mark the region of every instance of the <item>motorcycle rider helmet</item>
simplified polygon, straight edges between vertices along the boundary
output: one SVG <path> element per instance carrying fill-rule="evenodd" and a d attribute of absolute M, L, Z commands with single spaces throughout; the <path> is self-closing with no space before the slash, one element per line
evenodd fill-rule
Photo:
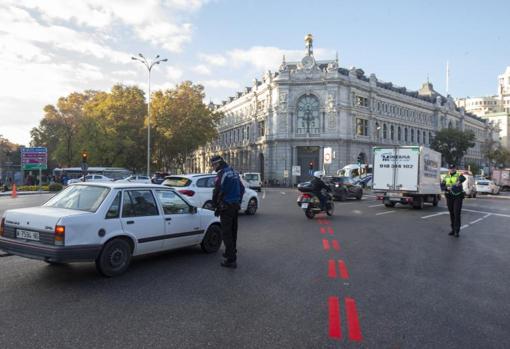
<path fill-rule="evenodd" d="M 313 175 L 315 177 L 320 179 L 323 175 L 322 171 L 315 171 Z"/>

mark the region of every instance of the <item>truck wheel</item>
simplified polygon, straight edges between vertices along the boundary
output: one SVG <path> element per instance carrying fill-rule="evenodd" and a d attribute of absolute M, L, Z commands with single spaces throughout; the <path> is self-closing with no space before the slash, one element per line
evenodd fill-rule
<path fill-rule="evenodd" d="M 433 202 L 432 203 L 434 207 L 438 206 L 438 204 L 439 200 L 437 195 L 435 195 L 433 199 Z"/>
<path fill-rule="evenodd" d="M 111 277 L 120 275 L 126 271 L 130 263 L 132 255 L 132 251 L 129 242 L 121 238 L 116 238 L 107 242 L 104 246 L 99 256 L 95 261 L 98 272 L 107 277 Z"/>
<path fill-rule="evenodd" d="M 384 205 L 389 208 L 391 208 L 395 207 L 395 202 L 387 201 L 383 203 L 385 204 Z"/>
<path fill-rule="evenodd" d="M 424 201 L 422 197 L 418 197 L 413 199 L 413 208 L 416 209 L 423 209 L 424 205 Z"/>

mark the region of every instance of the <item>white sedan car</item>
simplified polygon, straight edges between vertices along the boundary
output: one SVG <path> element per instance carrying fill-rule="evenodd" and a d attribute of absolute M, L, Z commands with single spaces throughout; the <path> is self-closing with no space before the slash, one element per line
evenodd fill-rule
<path fill-rule="evenodd" d="M 192 202 L 195 206 L 209 209 L 213 209 L 212 197 L 216 175 L 214 174 L 190 174 L 188 175 L 177 175 L 167 176 L 162 184 L 172 188 L 182 194 L 187 196 L 190 202 Z M 260 203 L 258 197 L 257 192 L 249 188 L 247 183 L 243 181 L 245 188 L 245 193 L 242 200 L 241 207 L 241 211 L 245 212 L 248 215 L 254 215 L 259 207 Z"/>
<path fill-rule="evenodd" d="M 107 177 L 103 175 L 94 174 L 90 174 L 83 177 L 83 176 L 79 178 L 75 179 L 69 179 L 67 183 L 68 185 L 77 183 L 86 182 L 110 182 L 114 180 L 114 179 Z"/>
<path fill-rule="evenodd" d="M 476 183 L 476 192 L 480 194 L 493 194 L 495 195 L 500 193 L 500 187 L 496 185 L 493 181 L 489 180 L 477 180 Z"/>
<path fill-rule="evenodd" d="M 142 175 L 132 175 L 125 178 L 117 180 L 117 183 L 137 183 L 150 184 L 152 183 L 150 178 L 148 176 Z"/>
<path fill-rule="evenodd" d="M 42 206 L 38 207 L 8 210 L 4 212 L 0 227 L 0 249 L 12 254 L 45 261 L 51 264 L 94 261 L 99 272 L 108 277 L 118 275 L 126 271 L 133 256 L 140 255 L 200 244 L 205 253 L 217 252 L 221 244 L 221 230 L 219 220 L 211 211 L 195 207 L 174 190 L 158 185 L 112 183 L 82 183 L 72 185 L 52 198 Z"/>

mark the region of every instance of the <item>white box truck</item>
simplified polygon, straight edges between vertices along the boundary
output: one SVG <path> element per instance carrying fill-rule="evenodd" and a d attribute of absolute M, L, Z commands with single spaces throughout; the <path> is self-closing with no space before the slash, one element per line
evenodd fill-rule
<path fill-rule="evenodd" d="M 396 203 L 411 205 L 414 208 L 420 209 L 424 207 L 424 203 L 431 203 L 436 207 L 441 197 L 440 175 L 441 159 L 441 154 L 428 148 L 421 146 L 399 146 L 395 147 L 373 147 L 373 189 L 376 194 L 378 199 L 382 200 L 386 207 L 394 207 Z"/>

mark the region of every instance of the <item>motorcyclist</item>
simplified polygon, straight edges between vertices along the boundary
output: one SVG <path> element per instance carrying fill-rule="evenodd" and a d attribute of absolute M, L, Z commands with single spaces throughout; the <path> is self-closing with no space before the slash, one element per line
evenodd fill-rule
<path fill-rule="evenodd" d="M 311 184 L 312 192 L 319 198 L 322 212 L 326 210 L 327 196 L 322 194 L 322 190 L 325 189 L 328 193 L 329 191 L 330 193 L 331 189 L 327 184 L 326 185 L 322 179 L 323 174 L 322 171 L 315 171 L 313 175 L 313 179 L 311 180 Z"/>

